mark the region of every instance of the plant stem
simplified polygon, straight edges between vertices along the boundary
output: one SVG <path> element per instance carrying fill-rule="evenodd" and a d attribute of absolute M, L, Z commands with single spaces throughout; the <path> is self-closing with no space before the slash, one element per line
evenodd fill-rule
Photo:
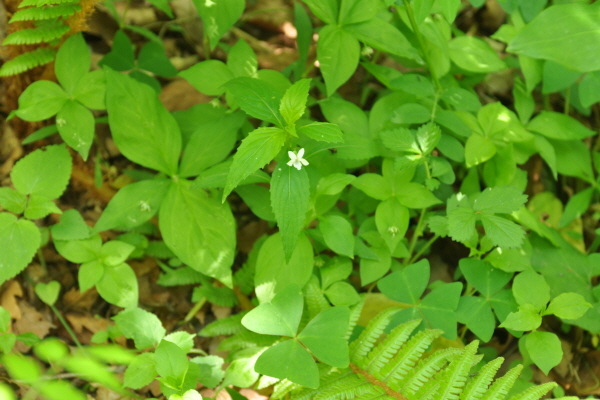
<path fill-rule="evenodd" d="M 570 104 L 571 91 L 571 87 L 568 87 L 565 92 L 565 99 L 564 110 L 564 114 L 567 115 L 569 114 Z"/>
<path fill-rule="evenodd" d="M 198 301 L 192 308 L 188 313 L 184 319 L 183 323 L 188 323 L 198 312 L 206 302 L 206 298 L 203 297 L 203 298 Z"/>
<path fill-rule="evenodd" d="M 72 330 L 70 326 L 58 310 L 54 305 L 50 305 L 50 307 L 57 317 L 61 323 L 65 328 L 73 340 L 77 347 L 83 351 L 83 347 Z"/>
<path fill-rule="evenodd" d="M 409 0 L 403 0 L 411 25 L 416 36 L 422 51 L 425 61 L 438 91 L 439 93 L 443 90 L 442 86 L 437 75 L 432 67 L 432 62 L 426 50 L 425 42 L 421 34 L 417 23 L 412 9 L 410 5 Z"/>
<path fill-rule="evenodd" d="M 410 258 L 410 260 L 407 265 L 412 264 L 433 244 L 440 236 L 439 235 L 435 235 L 423 246 L 422 246 L 416 254 Z"/>
<path fill-rule="evenodd" d="M 410 244 L 409 249 L 409 256 L 404 259 L 403 265 L 406 266 L 408 265 L 413 257 L 410 256 L 412 255 L 418 239 L 421 235 L 425 218 L 424 218 L 427 208 L 422 208 L 417 225 L 413 233 Z"/>

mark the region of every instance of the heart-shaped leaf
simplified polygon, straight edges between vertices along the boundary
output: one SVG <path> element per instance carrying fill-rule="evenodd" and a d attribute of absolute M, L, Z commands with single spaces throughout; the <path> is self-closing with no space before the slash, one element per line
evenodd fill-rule
<path fill-rule="evenodd" d="M 349 321 L 349 311 L 348 307 L 333 307 L 323 311 L 310 321 L 303 331 L 299 334 L 298 339 L 321 361 L 338 368 L 346 368 L 349 364 L 349 356 L 348 345 L 345 337 L 348 329 Z"/>
<path fill-rule="evenodd" d="M 57 299 L 60 291 L 60 286 L 59 282 L 55 281 L 50 281 L 48 284 L 40 283 L 35 286 L 35 291 L 39 298 L 45 303 L 51 306 L 53 306 Z"/>
<path fill-rule="evenodd" d="M 303 297 L 299 287 L 294 284 L 290 284 L 279 292 L 270 303 L 263 303 L 245 315 L 241 323 L 248 329 L 261 334 L 291 336 L 295 336 L 301 317 L 303 306 Z"/>
<path fill-rule="evenodd" d="M 258 359 L 255 365 L 255 370 L 259 373 L 281 379 L 287 379 L 295 383 L 312 388 L 317 388 L 319 384 L 319 373 L 315 362 L 307 351 L 296 339 L 292 339 L 280 343 L 266 350 Z"/>

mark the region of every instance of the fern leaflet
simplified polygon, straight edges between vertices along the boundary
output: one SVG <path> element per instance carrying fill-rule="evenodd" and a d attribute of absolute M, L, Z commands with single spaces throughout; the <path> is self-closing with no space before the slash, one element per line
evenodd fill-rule
<path fill-rule="evenodd" d="M 48 23 L 50 24 L 45 24 L 36 28 L 19 30 L 14 32 L 7 36 L 3 43 L 5 45 L 24 45 L 35 44 L 52 41 L 59 38 L 68 32 L 70 28 L 68 26 L 54 23 Z"/>
<path fill-rule="evenodd" d="M 20 21 L 25 21 L 42 20 L 61 17 L 69 17 L 76 12 L 81 11 L 81 7 L 77 4 L 64 4 L 60 5 L 41 8 L 27 8 L 16 12 L 9 21 L 9 23 Z"/>
<path fill-rule="evenodd" d="M 0 76 L 6 76 L 15 75 L 42 65 L 47 64 L 54 60 L 56 52 L 55 50 L 48 48 L 39 48 L 30 52 L 22 54 L 4 63 L 0 69 Z"/>

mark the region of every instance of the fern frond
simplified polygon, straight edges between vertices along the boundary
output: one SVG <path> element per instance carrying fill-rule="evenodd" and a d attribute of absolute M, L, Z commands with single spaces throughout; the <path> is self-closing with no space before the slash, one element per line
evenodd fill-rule
<path fill-rule="evenodd" d="M 28 7 L 28 6 L 37 7 L 38 7 L 63 4 L 70 3 L 76 3 L 80 0 L 24 0 L 19 4 L 19 8 Z"/>
<path fill-rule="evenodd" d="M 329 367 L 328 369 L 320 369 L 321 382 L 318 389 L 313 389 L 305 388 L 295 395 L 293 396 L 294 400 L 313 400 L 315 396 L 326 396 L 326 397 L 332 394 L 332 388 L 336 386 L 337 382 L 345 380 L 348 376 L 354 377 L 354 379 L 361 379 L 349 369 L 338 369 Z M 332 395 L 335 396 L 335 391 Z"/>
<path fill-rule="evenodd" d="M 157 281 L 158 284 L 164 287 L 168 287 L 202 283 L 206 282 L 206 277 L 199 272 L 187 266 L 179 268 L 170 268 L 165 264 L 157 260 L 158 265 L 160 266 L 164 273 L 160 275 Z"/>
<path fill-rule="evenodd" d="M 284 397 L 289 393 L 300 386 L 286 379 L 285 379 L 278 382 L 274 387 L 273 393 L 271 394 L 270 398 L 274 400 L 280 399 Z"/>
<path fill-rule="evenodd" d="M 381 335 L 389 323 L 392 316 L 402 309 L 393 307 L 385 310 L 378 314 L 367 326 L 357 339 L 350 346 L 350 357 L 352 362 L 360 366 L 366 358 L 367 354 L 373 347 L 376 341 Z"/>
<path fill-rule="evenodd" d="M 21 21 L 31 21 L 48 19 L 52 19 L 60 17 L 64 18 L 69 17 L 76 12 L 81 11 L 81 7 L 77 4 L 62 4 L 62 5 L 43 7 L 35 7 L 23 9 L 16 12 L 8 22 L 11 23 Z"/>
<path fill-rule="evenodd" d="M 357 324 L 363 309 L 366 300 L 366 296 L 362 295 L 360 301 L 350 309 L 350 313 L 349 324 L 347 332 L 344 338 L 345 340 L 349 340 Z"/>
<path fill-rule="evenodd" d="M 321 289 L 318 278 L 313 274 L 305 286 L 304 290 L 305 298 L 309 313 L 309 316 L 312 318 L 321 312 L 331 307 L 331 306 L 325 297 Z"/>
<path fill-rule="evenodd" d="M 386 339 L 381 342 L 368 354 L 367 359 L 363 368 L 368 371 L 375 370 L 380 371 L 406 342 L 416 327 L 420 324 L 421 320 L 413 320 L 395 327 L 386 338 Z"/>
<path fill-rule="evenodd" d="M 531 387 L 520 393 L 512 397 L 511 400 L 537 400 L 539 399 L 555 387 L 558 386 L 556 382 L 550 382 L 536 386 Z"/>
<path fill-rule="evenodd" d="M 375 387 L 367 381 L 354 374 L 343 376 L 343 378 L 336 380 L 333 384 L 329 386 L 330 390 L 336 394 L 332 397 L 321 393 L 316 395 L 313 399 L 316 400 L 341 400 L 352 399 L 356 397 L 375 390 Z"/>
<path fill-rule="evenodd" d="M 374 376 L 391 385 L 402 385 L 404 380 L 423 354 L 434 340 L 442 334 L 442 330 L 426 330 L 418 333 L 405 344 L 394 358 L 379 371 L 372 371 Z"/>
<path fill-rule="evenodd" d="M 25 45 L 43 43 L 47 43 L 59 38 L 68 32 L 70 28 L 66 25 L 48 24 L 49 25 L 40 26 L 36 28 L 19 30 L 14 32 L 7 36 L 2 45 Z"/>
<path fill-rule="evenodd" d="M 22 54 L 4 63 L 0 69 L 0 76 L 8 76 L 15 75 L 34 68 L 48 63 L 54 60 L 56 52 L 55 50 L 48 48 L 39 48 L 30 52 Z"/>
<path fill-rule="evenodd" d="M 209 324 L 201 330 L 198 334 L 200 336 L 207 337 L 211 337 L 219 335 L 233 335 L 241 332 L 244 328 L 241 322 L 242 318 L 248 312 L 242 312 L 228 317 L 217 320 Z"/>
<path fill-rule="evenodd" d="M 503 357 L 499 357 L 484 365 L 477 374 L 477 376 L 468 383 L 465 389 L 460 396 L 461 400 L 478 400 L 483 397 L 494 377 L 497 371 L 503 363 L 504 359 Z"/>
<path fill-rule="evenodd" d="M 495 400 L 504 399 L 523 369 L 523 365 L 517 365 L 517 366 L 508 371 L 502 378 L 497 379 L 494 383 L 485 394 L 482 398 L 482 400 Z"/>
<path fill-rule="evenodd" d="M 428 382 L 448 363 L 462 353 L 462 349 L 458 348 L 447 348 L 435 352 L 425 359 L 421 360 L 410 372 L 404 379 L 404 384 L 401 388 L 395 384 L 389 385 L 395 390 L 404 392 L 407 395 L 415 393 Z"/>
<path fill-rule="evenodd" d="M 281 379 L 265 375 L 261 375 L 259 379 L 255 386 L 256 389 L 259 390 L 266 388 L 270 386 L 276 385 L 284 381 L 289 382 L 291 382 L 286 379 Z"/>
<path fill-rule="evenodd" d="M 246 295 L 250 294 L 254 288 L 255 263 L 246 262 L 239 270 L 234 273 L 233 277 L 235 285 L 238 286 L 242 293 Z"/>
<path fill-rule="evenodd" d="M 450 364 L 441 375 L 440 390 L 434 398 L 441 400 L 455 400 L 459 399 L 460 394 L 466 384 L 468 377 L 479 343 L 478 341 L 474 341 L 464 348 L 463 353 L 450 363 Z"/>

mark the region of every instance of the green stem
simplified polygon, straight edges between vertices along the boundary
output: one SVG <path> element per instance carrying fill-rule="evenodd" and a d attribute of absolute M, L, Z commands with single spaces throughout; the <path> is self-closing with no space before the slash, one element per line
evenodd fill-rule
<path fill-rule="evenodd" d="M 78 348 L 83 351 L 83 347 L 72 330 L 70 326 L 55 306 L 51 305 L 50 306 L 50 307 L 57 317 L 61 323 L 65 328 L 71 337 Z"/>
<path fill-rule="evenodd" d="M 564 114 L 567 115 L 569 114 L 570 104 L 571 91 L 571 87 L 568 87 L 565 92 L 565 97 Z"/>
<path fill-rule="evenodd" d="M 203 298 L 198 301 L 192 308 L 188 313 L 184 319 L 184 323 L 187 323 L 192 320 L 193 317 L 195 316 L 205 303 L 206 303 L 207 299 L 203 297 Z"/>
<path fill-rule="evenodd" d="M 403 266 L 409 265 L 412 258 L 412 255 L 418 239 L 421 236 L 425 219 L 424 217 L 427 209 L 423 208 L 421 211 L 417 225 L 412 236 L 409 248 L 409 256 L 404 259 Z"/>
<path fill-rule="evenodd" d="M 432 62 L 426 49 L 425 42 L 421 34 L 413 12 L 409 0 L 403 0 L 411 25 L 416 36 L 420 46 L 426 63 L 430 73 L 437 88 L 440 93 L 443 89 L 441 84 L 437 75 L 432 67 Z"/>
<path fill-rule="evenodd" d="M 45 272 L 47 272 L 47 265 L 41 249 L 40 247 L 37 251 L 38 259 L 39 262 Z"/>
<path fill-rule="evenodd" d="M 440 237 L 439 235 L 435 235 L 423 246 L 419 249 L 419 250 L 414 256 L 410 258 L 410 260 L 407 265 L 413 264 L 436 240 Z"/>

